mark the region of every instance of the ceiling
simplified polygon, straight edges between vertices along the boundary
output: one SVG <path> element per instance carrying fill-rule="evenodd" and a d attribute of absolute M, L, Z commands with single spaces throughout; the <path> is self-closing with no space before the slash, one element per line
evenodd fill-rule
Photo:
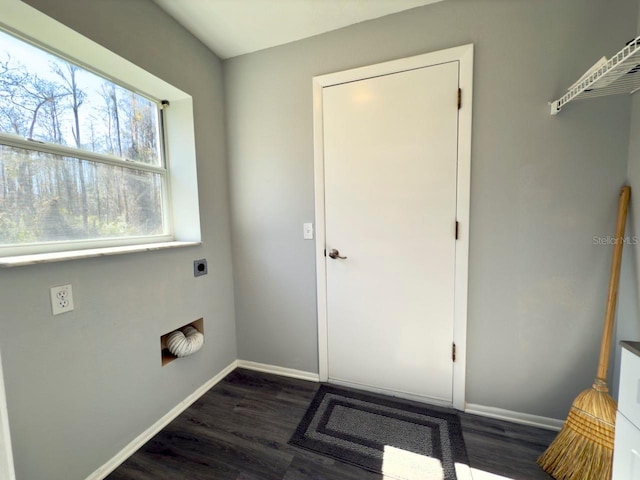
<path fill-rule="evenodd" d="M 424 5 L 438 2 L 443 0 L 154 0 L 159 6 L 197 37 L 221 58 L 225 59 L 279 45 L 333 30 L 356 23 Z"/>

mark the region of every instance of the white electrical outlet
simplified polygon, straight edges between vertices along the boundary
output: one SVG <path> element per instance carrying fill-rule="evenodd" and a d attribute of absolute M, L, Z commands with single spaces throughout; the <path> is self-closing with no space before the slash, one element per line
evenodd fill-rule
<path fill-rule="evenodd" d="M 74 308 L 71 283 L 66 285 L 56 286 L 50 288 L 51 303 L 52 309 L 52 313 L 54 316 L 74 310 Z"/>

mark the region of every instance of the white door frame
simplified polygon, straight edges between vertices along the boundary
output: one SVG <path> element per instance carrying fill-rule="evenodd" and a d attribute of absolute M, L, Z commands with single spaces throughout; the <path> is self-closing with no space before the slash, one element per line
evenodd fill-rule
<path fill-rule="evenodd" d="M 453 340 L 456 346 L 456 360 L 453 365 L 453 382 L 452 405 L 459 410 L 465 410 L 467 307 L 469 232 L 471 140 L 472 118 L 473 58 L 473 43 L 458 47 L 354 69 L 313 77 L 314 124 L 314 162 L 315 194 L 316 249 L 317 305 L 318 327 L 319 377 L 325 383 L 328 379 L 328 331 L 325 246 L 325 192 L 324 169 L 323 116 L 323 88 L 339 84 L 455 61 L 459 62 L 459 86 L 462 91 L 462 102 L 458 118 L 458 154 L 456 214 L 459 225 L 455 251 L 454 328 Z"/>
<path fill-rule="evenodd" d="M 11 439 L 9 427 L 8 415 L 4 384 L 4 379 L 2 367 L 2 361 L 0 355 L 0 478 L 8 480 L 15 480 L 14 462 L 13 459 Z"/>

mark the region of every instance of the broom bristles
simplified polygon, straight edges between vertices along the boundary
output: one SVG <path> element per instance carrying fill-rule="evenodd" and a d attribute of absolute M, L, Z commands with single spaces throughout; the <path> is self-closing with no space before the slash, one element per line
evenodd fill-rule
<path fill-rule="evenodd" d="M 538 464 L 549 474 L 557 480 L 611 480 L 615 426 L 615 420 L 617 405 L 614 399 L 607 393 L 606 384 L 597 380 L 593 387 L 580 393 L 574 401 L 564 426 L 549 447 L 538 460 Z"/>

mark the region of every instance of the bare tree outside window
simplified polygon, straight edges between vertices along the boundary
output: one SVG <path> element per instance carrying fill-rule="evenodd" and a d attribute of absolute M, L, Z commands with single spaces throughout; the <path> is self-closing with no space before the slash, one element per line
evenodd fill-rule
<path fill-rule="evenodd" d="M 167 227 L 163 220 L 163 204 L 166 174 L 161 154 L 161 138 L 158 103 L 92 72 L 0 31 L 0 246 L 66 241 L 138 237 L 166 234 Z"/>

